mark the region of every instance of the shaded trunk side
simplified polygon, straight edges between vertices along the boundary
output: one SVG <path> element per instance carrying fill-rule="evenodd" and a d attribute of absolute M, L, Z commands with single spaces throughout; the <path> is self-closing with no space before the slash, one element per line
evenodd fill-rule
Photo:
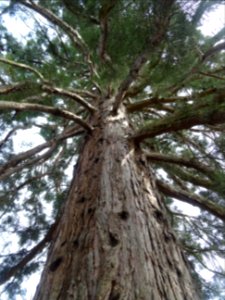
<path fill-rule="evenodd" d="M 158 300 L 162 299 L 175 300 L 195 300 L 199 299 L 196 293 L 187 265 L 169 225 L 167 221 L 163 204 L 157 194 L 154 182 L 144 159 L 127 138 L 130 131 L 129 124 L 125 112 L 121 109 L 118 115 L 114 117 L 110 115 L 108 105 L 104 104 L 100 115 L 95 117 L 95 130 L 86 140 L 82 154 L 77 164 L 76 173 L 58 229 L 50 249 L 46 265 L 34 299 L 39 300 L 65 300 L 69 299 L 84 300 L 141 300 Z"/>

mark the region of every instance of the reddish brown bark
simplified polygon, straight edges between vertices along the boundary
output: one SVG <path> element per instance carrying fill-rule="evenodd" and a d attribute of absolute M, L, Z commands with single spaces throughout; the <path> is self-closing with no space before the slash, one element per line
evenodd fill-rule
<path fill-rule="evenodd" d="M 35 300 L 65 300 L 69 299 L 92 300 L 127 300 L 154 300 L 166 299 L 171 300 L 195 300 L 199 299 L 194 288 L 187 265 L 167 220 L 163 203 L 157 193 L 153 178 L 144 159 L 132 143 L 126 137 L 130 132 L 129 124 L 124 111 L 120 110 L 116 116 L 110 116 L 111 107 L 104 101 L 101 116 L 96 114 L 94 122 L 95 130 L 87 138 L 77 165 L 76 172 L 62 217 L 51 247 L 41 281 L 36 293 Z"/>

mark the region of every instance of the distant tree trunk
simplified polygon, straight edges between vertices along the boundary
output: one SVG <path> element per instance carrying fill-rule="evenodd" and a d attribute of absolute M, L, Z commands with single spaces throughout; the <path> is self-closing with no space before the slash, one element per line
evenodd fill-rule
<path fill-rule="evenodd" d="M 109 99 L 108 102 L 102 102 L 101 113 L 96 114 L 93 121 L 95 128 L 94 132 L 86 138 L 82 153 L 77 164 L 75 175 L 60 223 L 51 246 L 44 271 L 34 299 L 39 300 L 65 300 L 69 299 L 84 300 L 134 300 L 155 300 L 166 299 L 170 300 L 199 299 L 192 281 L 187 264 L 180 250 L 166 217 L 164 205 L 156 192 L 153 178 L 143 157 L 127 137 L 131 131 L 125 111 L 123 107 L 116 116 L 109 115 Z"/>

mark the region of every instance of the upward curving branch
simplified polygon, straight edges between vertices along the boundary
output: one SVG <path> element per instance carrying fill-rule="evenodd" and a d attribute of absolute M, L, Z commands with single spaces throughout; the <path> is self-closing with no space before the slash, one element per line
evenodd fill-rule
<path fill-rule="evenodd" d="M 221 51 L 225 49 L 225 42 L 221 42 L 221 43 L 212 46 L 211 44 L 208 50 L 203 53 L 202 53 L 200 58 L 196 58 L 195 62 L 193 64 L 189 70 L 182 75 L 180 80 L 175 84 L 167 88 L 166 87 L 166 91 L 169 91 L 172 95 L 175 94 L 183 87 L 184 83 L 186 83 L 193 79 L 193 75 L 197 74 L 201 74 L 201 69 L 204 64 L 207 60 L 208 58 Z"/>
<path fill-rule="evenodd" d="M 118 92 L 115 97 L 115 100 L 112 112 L 116 114 L 118 109 L 124 98 L 128 90 L 131 85 L 138 77 L 139 73 L 141 69 L 145 64 L 147 62 L 150 55 L 152 53 L 157 49 L 164 39 L 167 31 L 170 20 L 171 14 L 170 16 L 170 11 L 174 3 L 174 0 L 160 0 L 158 4 L 161 9 L 161 13 L 154 20 L 152 26 L 156 28 L 155 34 L 146 41 L 146 48 L 135 60 L 131 66 L 128 76 L 122 82 L 118 88 Z"/>
<path fill-rule="evenodd" d="M 74 15 L 78 17 L 80 17 L 84 19 L 89 21 L 90 23 L 95 25 L 99 25 L 99 21 L 98 18 L 93 15 L 85 13 L 83 10 L 83 7 L 77 2 L 79 1 L 63 0 L 62 1 L 65 5 L 68 10 Z"/>
<path fill-rule="evenodd" d="M 110 0 L 102 5 L 102 6 L 99 13 L 100 31 L 99 46 L 99 53 L 100 59 L 104 62 L 110 62 L 111 60 L 111 59 L 107 53 L 106 50 L 107 41 L 108 37 L 108 21 L 109 15 L 111 11 L 114 7 L 117 1 L 119 0 Z"/>
<path fill-rule="evenodd" d="M 29 128 L 28 126 L 17 126 L 15 127 L 8 132 L 5 137 L 1 140 L 0 141 L 0 150 L 4 145 L 9 139 L 17 130 Z M 1 171 L 1 166 L 0 169 Z"/>
<path fill-rule="evenodd" d="M 90 53 L 88 47 L 79 32 L 67 23 L 57 16 L 52 12 L 46 8 L 35 3 L 34 1 L 30 0 L 17 0 L 17 3 L 21 4 L 35 11 L 45 18 L 51 23 L 58 26 L 59 27 L 68 35 L 72 42 L 83 54 L 89 67 L 91 72 L 93 75 L 97 75 L 96 71 L 90 57 Z"/>

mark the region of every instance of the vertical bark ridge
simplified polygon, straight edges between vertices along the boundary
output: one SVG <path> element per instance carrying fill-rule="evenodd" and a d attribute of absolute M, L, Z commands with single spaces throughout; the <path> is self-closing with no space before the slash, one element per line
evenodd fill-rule
<path fill-rule="evenodd" d="M 166 218 L 164 207 L 155 189 L 154 181 L 145 161 L 138 151 L 126 137 L 130 132 L 129 124 L 123 107 L 116 116 L 111 116 L 109 103 L 104 101 L 101 108 L 101 115 L 95 117 L 95 131 L 87 137 L 82 154 L 78 162 L 76 172 L 57 234 L 49 252 L 46 267 L 43 273 L 40 285 L 36 293 L 35 300 L 71 300 L 158 300 L 162 299 L 173 300 L 195 300 L 199 299 L 194 288 L 187 266 Z"/>

